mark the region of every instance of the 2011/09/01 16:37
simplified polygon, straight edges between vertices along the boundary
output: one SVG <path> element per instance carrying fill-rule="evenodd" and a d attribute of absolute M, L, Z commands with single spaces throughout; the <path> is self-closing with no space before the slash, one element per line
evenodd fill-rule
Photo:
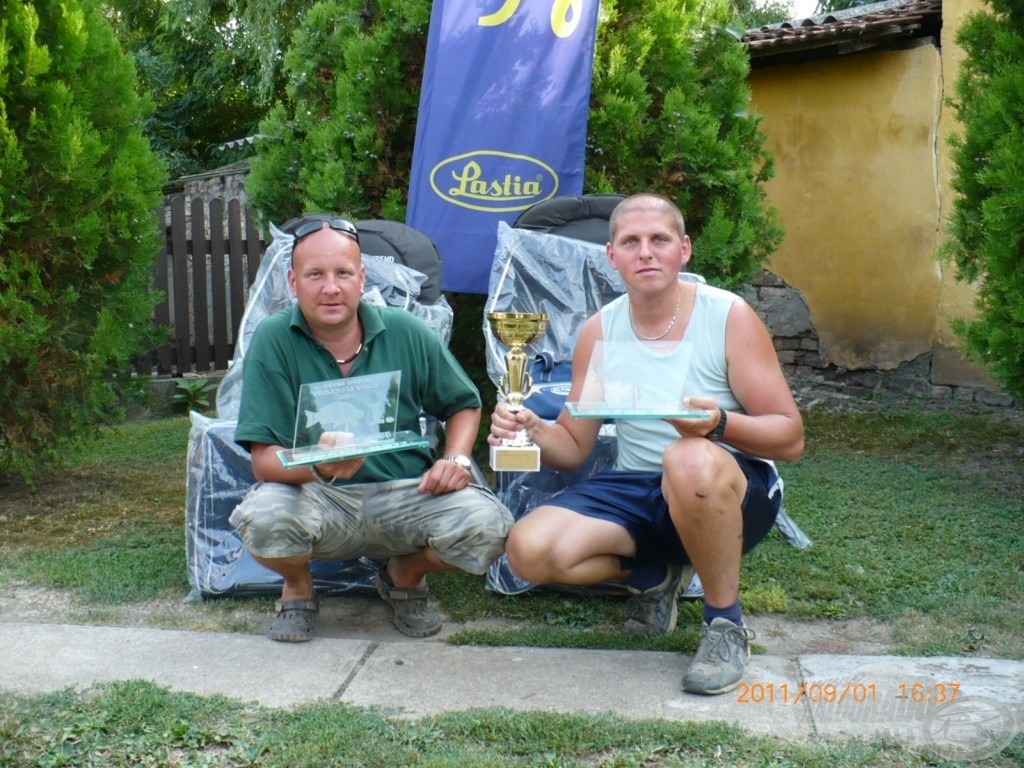
<path fill-rule="evenodd" d="M 761 683 L 741 684 L 737 690 L 737 703 L 761 704 L 766 703 L 798 703 L 806 698 L 811 703 L 831 703 L 840 704 L 848 701 L 856 703 L 875 703 L 879 701 L 879 686 L 875 683 L 851 682 L 839 683 L 814 683 L 805 681 L 799 687 L 786 683 Z M 905 699 L 918 703 L 943 703 L 955 701 L 960 692 L 960 683 L 917 683 L 897 683 L 896 688 L 896 699 Z"/>

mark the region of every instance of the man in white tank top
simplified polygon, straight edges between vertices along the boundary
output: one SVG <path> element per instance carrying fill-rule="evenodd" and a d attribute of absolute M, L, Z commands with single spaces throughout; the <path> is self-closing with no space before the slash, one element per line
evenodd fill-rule
<path fill-rule="evenodd" d="M 588 399 L 590 366 L 601 367 L 606 397 L 612 378 L 625 381 L 633 399 L 653 408 L 696 408 L 706 412 L 698 418 L 616 418 L 619 454 L 616 469 L 586 478 L 530 512 L 514 525 L 505 547 L 512 571 L 531 582 L 583 585 L 621 579 L 635 595 L 635 610 L 625 629 L 635 633 L 669 632 L 675 629 L 678 593 L 696 569 L 705 591 L 702 643 L 684 673 L 683 690 L 711 695 L 735 689 L 743 676 L 753 632 L 744 625 L 739 593 L 741 558 L 768 533 L 782 504 L 782 487 L 773 462 L 798 460 L 805 446 L 802 419 L 779 364 L 770 334 L 754 310 L 737 295 L 679 277 L 692 255 L 681 212 L 670 199 L 654 194 L 639 194 L 623 200 L 611 215 L 607 256 L 627 285 L 627 293 L 587 320 L 576 345 L 569 403 Z M 495 445 L 524 429 L 539 448 L 545 467 L 571 472 L 585 464 L 597 441 L 601 420 L 574 418 L 564 409 L 552 424 L 526 409 L 513 412 L 500 403 L 493 412 L 489 442 Z"/>

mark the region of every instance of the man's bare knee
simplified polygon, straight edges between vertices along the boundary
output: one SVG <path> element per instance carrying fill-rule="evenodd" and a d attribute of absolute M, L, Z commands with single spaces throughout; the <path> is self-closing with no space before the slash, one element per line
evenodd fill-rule
<path fill-rule="evenodd" d="M 514 526 L 506 542 L 506 552 L 510 566 L 515 573 L 523 578 L 539 583 L 545 580 L 550 572 L 548 547 L 542 542 Z"/>
<path fill-rule="evenodd" d="M 738 485 L 745 485 L 745 479 L 735 462 L 720 448 L 704 440 L 676 441 L 666 452 L 664 458 L 663 492 L 670 505 L 680 511 L 687 510 L 699 513 L 710 503 L 716 506 L 735 500 Z"/>

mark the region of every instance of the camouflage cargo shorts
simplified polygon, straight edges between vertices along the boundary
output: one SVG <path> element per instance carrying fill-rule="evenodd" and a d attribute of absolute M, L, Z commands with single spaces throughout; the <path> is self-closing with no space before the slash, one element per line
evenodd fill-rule
<path fill-rule="evenodd" d="M 314 560 L 345 560 L 364 556 L 380 559 L 432 548 L 443 562 L 474 574 L 484 574 L 489 564 L 501 555 L 514 518 L 489 488 L 473 485 L 456 492 L 436 496 L 418 492 L 418 478 L 376 483 L 333 486 L 313 482 L 300 486 L 266 482 L 254 486 L 231 515 L 229 522 L 236 528 L 251 553 L 264 559 L 311 555 Z"/>

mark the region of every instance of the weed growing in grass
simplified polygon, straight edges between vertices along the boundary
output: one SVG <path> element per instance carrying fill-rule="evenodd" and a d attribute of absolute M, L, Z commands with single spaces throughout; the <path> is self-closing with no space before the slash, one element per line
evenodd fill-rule
<path fill-rule="evenodd" d="M 209 379 L 201 378 L 176 378 L 176 390 L 172 399 L 173 403 L 181 407 L 186 411 L 193 411 L 204 412 L 211 407 L 211 397 L 217 391 L 218 383 Z"/>

